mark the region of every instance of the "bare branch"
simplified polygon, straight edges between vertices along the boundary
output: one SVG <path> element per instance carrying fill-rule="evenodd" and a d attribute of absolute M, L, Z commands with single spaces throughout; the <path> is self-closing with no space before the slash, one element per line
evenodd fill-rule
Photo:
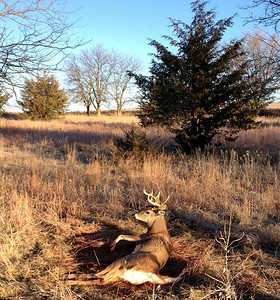
<path fill-rule="evenodd" d="M 122 111 L 123 106 L 127 103 L 133 101 L 130 95 L 131 91 L 131 81 L 132 77 L 128 75 L 128 71 L 133 73 L 139 71 L 141 65 L 140 61 L 136 58 L 127 56 L 123 56 L 113 52 L 113 67 L 114 69 L 112 75 L 111 83 L 108 92 L 112 100 L 116 104 L 117 110 L 117 114 L 120 115 Z"/>
<path fill-rule="evenodd" d="M 242 8 L 248 11 L 249 15 L 246 19 L 247 23 L 254 22 L 260 25 L 268 26 L 269 27 L 273 27 L 276 32 L 280 31 L 279 30 L 280 14 L 280 1 L 278 0 L 253 0 L 252 4 L 244 6 Z M 254 14 L 253 10 L 254 11 L 257 8 L 261 8 L 262 14 Z"/>
<path fill-rule="evenodd" d="M 2 25 L 0 28 L 0 85 L 21 86 L 26 75 L 33 75 L 38 73 L 38 71 L 46 70 L 51 71 L 58 70 L 61 62 L 68 55 L 68 51 L 75 48 L 84 43 L 70 35 L 69 30 L 74 27 L 75 23 L 69 21 L 69 14 L 73 13 L 66 10 L 68 0 L 32 0 L 28 1 L 22 0 L 0 0 L 0 21 Z"/>
<path fill-rule="evenodd" d="M 248 32 L 245 36 L 244 42 L 242 48 L 243 55 L 235 59 L 232 66 L 234 68 L 241 65 L 245 65 L 246 69 L 246 77 L 248 82 L 252 83 L 250 88 L 252 96 L 252 109 L 254 109 L 254 104 L 265 100 L 261 107 L 265 107 L 268 102 L 273 100 L 277 97 L 277 93 L 276 93 L 280 86 L 279 75 L 280 52 L 279 43 L 280 40 L 277 34 L 270 35 L 263 31 L 258 30 L 253 32 Z"/>

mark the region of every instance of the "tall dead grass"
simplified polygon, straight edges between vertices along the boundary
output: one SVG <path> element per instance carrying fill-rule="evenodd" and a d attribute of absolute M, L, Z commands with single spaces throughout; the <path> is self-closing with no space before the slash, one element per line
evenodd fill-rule
<path fill-rule="evenodd" d="M 272 163 L 268 154 L 244 152 L 241 156 L 235 150 L 215 151 L 204 153 L 197 153 L 191 156 L 167 154 L 163 154 L 156 157 L 148 156 L 140 163 L 132 157 L 116 165 L 111 158 L 112 144 L 111 137 L 123 135 L 122 128 L 131 124 L 131 122 L 120 123 L 79 121 L 75 116 L 75 121 L 69 119 L 59 121 L 45 122 L 0 119 L 0 206 L 0 298 L 56 299 L 73 299 L 102 296 L 102 290 L 72 290 L 63 283 L 64 263 L 73 260 L 73 237 L 81 232 L 98 230 L 101 220 L 125 220 L 129 210 L 136 210 L 145 205 L 143 189 L 160 191 L 163 198 L 171 196 L 169 204 L 170 212 L 171 232 L 185 239 L 185 234 L 213 236 L 231 216 L 233 229 L 237 232 L 243 231 L 247 234 L 251 250 L 266 248 L 269 253 L 275 256 L 274 264 L 266 268 L 263 262 L 261 271 L 253 274 L 264 282 L 253 285 L 252 292 L 273 296 L 280 296 L 280 286 L 274 283 L 277 276 L 277 252 L 280 242 L 279 164 Z M 172 137 L 161 129 L 147 129 L 150 135 L 162 134 L 161 143 L 169 143 Z M 260 274 L 270 271 L 273 290 L 263 292 L 263 287 L 270 284 L 269 276 Z M 182 289 L 173 294 L 178 298 L 184 289 L 190 289 L 189 285 L 182 283 Z M 215 263 L 210 258 L 209 262 L 203 261 L 204 266 L 214 268 Z M 215 254 L 219 265 L 221 270 L 222 264 L 219 254 Z M 254 257 L 255 261 L 254 270 L 261 259 Z M 252 235 L 259 243 L 254 243 L 249 240 Z M 124 221 L 124 226 L 131 225 L 131 221 Z M 208 281 L 205 279 L 205 289 L 209 289 Z M 240 287 L 244 277 L 240 276 Z M 200 289 L 199 295 L 203 295 L 203 289 Z"/>
<path fill-rule="evenodd" d="M 280 145 L 280 135 L 279 137 L 280 127 L 279 129 L 280 120 L 274 119 L 275 120 L 270 119 L 265 123 L 257 130 L 241 131 L 238 136 L 237 140 L 233 143 L 226 143 L 227 147 L 230 148 L 240 149 L 244 149 L 252 151 L 260 150 L 276 157 L 278 157 L 279 153 Z"/>

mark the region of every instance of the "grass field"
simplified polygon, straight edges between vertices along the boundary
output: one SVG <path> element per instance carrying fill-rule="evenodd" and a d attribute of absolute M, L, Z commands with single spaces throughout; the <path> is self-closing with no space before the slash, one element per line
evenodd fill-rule
<path fill-rule="evenodd" d="M 0 299 L 280 299 L 280 176 L 279 165 L 280 119 L 263 119 L 263 125 L 258 129 L 241 133 L 235 144 L 228 144 L 222 149 L 211 150 L 207 153 L 198 153 L 188 156 L 178 153 L 160 153 L 156 155 L 148 154 L 141 160 L 134 157 L 116 161 L 112 138 L 124 136 L 123 130 L 138 125 L 138 118 L 129 114 L 121 117 L 101 116 L 67 115 L 65 119 L 47 122 L 22 120 L 14 115 L 0 118 L 0 205 Z M 182 275 L 183 279 L 178 283 L 161 287 L 150 284 L 135 286 L 122 282 L 101 287 L 95 286 L 71 287 L 65 284 L 68 276 L 75 274 L 91 273 L 103 268 L 111 262 L 132 250 L 131 245 L 123 242 L 118 245 L 114 253 L 110 254 L 109 245 L 119 233 L 141 233 L 146 229 L 129 216 L 144 206 L 146 201 L 143 189 L 161 193 L 164 199 L 170 194 L 168 224 L 173 242 L 173 254 L 161 273 L 172 276 Z M 159 145 L 167 147 L 173 143 L 172 135 L 162 128 L 154 129 L 150 128 L 145 130 L 148 137 L 158 137 Z"/>

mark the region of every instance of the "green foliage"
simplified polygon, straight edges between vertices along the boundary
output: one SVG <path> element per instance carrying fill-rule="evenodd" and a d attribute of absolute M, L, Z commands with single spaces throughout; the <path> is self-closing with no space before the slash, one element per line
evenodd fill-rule
<path fill-rule="evenodd" d="M 2 115 L 4 111 L 3 112 L 3 107 L 7 102 L 10 97 L 7 93 L 2 93 L 4 92 L 0 91 L 0 116 Z"/>
<path fill-rule="evenodd" d="M 156 155 L 159 151 L 159 147 L 158 147 L 155 139 L 149 138 L 146 136 L 145 132 L 141 131 L 140 129 L 135 127 L 131 127 L 131 129 L 127 130 L 125 134 L 124 138 L 115 138 L 113 142 L 116 149 L 115 154 L 115 158 L 118 160 L 123 158 L 125 159 L 131 157 L 133 157 L 138 160 L 143 159 L 147 155 Z"/>
<path fill-rule="evenodd" d="M 68 103 L 68 98 L 64 90 L 59 88 L 59 84 L 57 80 L 52 76 L 49 77 L 45 75 L 43 76 L 37 76 L 36 80 L 26 80 L 25 86 L 21 92 L 22 101 L 18 101 L 18 103 L 21 107 L 26 117 L 33 120 L 40 119 L 47 120 L 54 119 L 61 115 L 65 113 L 66 107 Z"/>
<path fill-rule="evenodd" d="M 232 18 L 216 21 L 214 11 L 205 11 L 205 2 L 197 1 L 192 3 L 194 16 L 192 23 L 188 25 L 181 21 L 171 20 L 174 37 L 164 36 L 176 53 L 172 53 L 167 47 L 154 40 L 150 43 L 157 51 L 152 62 L 149 76 L 138 75 L 131 73 L 142 93 L 140 120 L 144 126 L 149 124 L 164 125 L 176 135 L 175 139 L 181 146 L 184 151 L 188 153 L 198 147 L 202 149 L 211 142 L 215 135 L 222 135 L 228 140 L 232 139 L 232 133 L 237 133 L 241 128 L 248 129 L 258 125 L 255 119 L 261 109 L 269 99 L 270 94 L 275 90 L 267 89 L 265 85 L 260 84 L 260 77 L 249 81 L 249 75 L 246 71 L 247 62 L 236 65 L 234 61 L 243 55 L 241 40 L 234 40 L 224 46 L 221 40 L 226 29 L 232 25 Z"/>

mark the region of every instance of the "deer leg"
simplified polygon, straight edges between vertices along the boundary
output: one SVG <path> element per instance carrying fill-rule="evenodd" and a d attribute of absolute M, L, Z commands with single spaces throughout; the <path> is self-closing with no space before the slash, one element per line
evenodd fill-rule
<path fill-rule="evenodd" d="M 111 245 L 110 248 L 112 253 L 115 249 L 116 245 L 120 240 L 124 240 L 132 242 L 136 242 L 141 241 L 141 238 L 139 236 L 127 235 L 119 235 Z"/>

